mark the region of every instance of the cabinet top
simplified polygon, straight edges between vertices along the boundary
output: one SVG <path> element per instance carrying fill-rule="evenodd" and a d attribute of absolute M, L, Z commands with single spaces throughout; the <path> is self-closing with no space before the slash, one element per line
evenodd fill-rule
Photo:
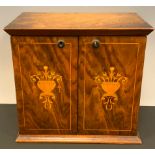
<path fill-rule="evenodd" d="M 153 27 L 151 26 L 135 13 L 62 13 L 64 14 L 56 13 L 37 13 L 25 12 L 20 15 L 8 25 L 4 28 L 5 31 L 11 35 L 66 35 L 146 35 L 153 31 Z"/>

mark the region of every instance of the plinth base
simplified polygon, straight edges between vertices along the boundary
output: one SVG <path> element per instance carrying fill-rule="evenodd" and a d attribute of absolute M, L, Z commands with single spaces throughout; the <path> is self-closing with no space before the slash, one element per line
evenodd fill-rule
<path fill-rule="evenodd" d="M 139 136 L 126 136 L 108 135 L 18 135 L 16 142 L 43 142 L 60 143 L 99 143 L 116 144 L 141 144 L 142 142 Z"/>

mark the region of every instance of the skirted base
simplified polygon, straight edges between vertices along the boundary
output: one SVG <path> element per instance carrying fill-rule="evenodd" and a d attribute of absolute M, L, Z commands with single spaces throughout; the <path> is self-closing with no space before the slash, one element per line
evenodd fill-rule
<path fill-rule="evenodd" d="M 126 136 L 108 135 L 18 135 L 16 142 L 43 142 L 60 143 L 99 143 L 116 144 L 141 144 L 142 142 L 139 136 Z"/>

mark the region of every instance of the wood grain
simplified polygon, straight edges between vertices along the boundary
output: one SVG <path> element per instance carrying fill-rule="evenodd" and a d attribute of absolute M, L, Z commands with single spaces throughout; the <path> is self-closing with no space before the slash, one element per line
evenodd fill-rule
<path fill-rule="evenodd" d="M 48 135 L 18 135 L 16 142 L 43 142 L 60 143 L 96 143 L 101 144 L 99 143 L 114 144 L 141 144 L 142 142 L 139 136 L 121 136 L 99 135 L 52 135 L 54 136 Z"/>
<path fill-rule="evenodd" d="M 77 51 L 78 53 L 77 44 L 77 38 L 67 37 L 21 37 L 13 36 L 11 39 L 12 43 L 13 57 L 15 76 L 16 91 L 19 123 L 19 133 L 22 134 L 68 134 L 72 134 L 77 132 L 77 94 Z M 62 91 L 60 94 L 56 88 L 54 92 L 56 99 L 51 105 L 52 106 L 50 110 L 45 109 L 42 102 L 39 98 L 41 92 L 36 85 L 33 84 L 30 78 L 30 76 L 35 74 L 40 71 L 43 71 L 43 66 L 48 66 L 50 70 L 54 71 L 58 74 L 62 76 Z M 60 49 L 57 45 L 59 40 L 65 40 L 65 47 Z"/>
<path fill-rule="evenodd" d="M 114 37 L 116 36 L 110 37 L 106 36 L 102 37 L 97 36 L 91 37 L 84 36 L 86 37 L 80 37 L 79 42 L 80 46 L 79 53 L 79 69 L 78 76 L 79 80 L 78 91 L 78 128 L 79 134 L 99 134 L 122 135 L 137 135 L 137 125 L 139 104 L 142 75 L 143 64 L 144 58 L 144 54 L 146 38 L 144 37 Z M 119 89 L 116 93 L 118 97 L 118 103 L 113 104 L 113 108 L 111 111 L 107 111 L 104 104 L 100 101 L 101 95 L 105 93 L 102 89 L 98 89 L 94 79 L 96 75 L 100 74 L 104 71 L 108 73 L 111 66 L 115 67 L 117 72 L 123 75 L 128 78 L 127 83 Z M 92 40 L 97 39 L 100 41 L 100 48 L 92 48 Z"/>
<path fill-rule="evenodd" d="M 82 34 L 89 35 L 146 35 L 150 33 L 153 29 L 150 25 L 141 18 L 135 13 L 62 13 L 64 14 L 58 13 L 32 13 L 28 12 L 30 13 L 23 13 L 20 15 L 13 21 L 7 26 L 6 26 L 4 30 L 8 33 L 12 35 L 46 35 L 75 35 L 84 35 Z"/>
<path fill-rule="evenodd" d="M 14 70 L 16 91 L 18 119 L 19 125 L 19 133 L 16 142 L 32 142 L 77 143 L 106 143 L 129 144 L 133 143 L 140 144 L 141 142 L 137 132 L 138 124 L 138 118 L 141 88 L 145 50 L 146 36 L 154 29 L 135 13 L 49 13 L 29 13 L 21 13 L 17 18 L 3 29 L 11 35 L 11 40 Z M 58 43 L 62 39 L 66 45 L 62 48 L 58 47 Z M 93 48 L 92 44 L 95 39 L 97 42 Z M 56 78 L 51 80 L 51 77 Z"/>

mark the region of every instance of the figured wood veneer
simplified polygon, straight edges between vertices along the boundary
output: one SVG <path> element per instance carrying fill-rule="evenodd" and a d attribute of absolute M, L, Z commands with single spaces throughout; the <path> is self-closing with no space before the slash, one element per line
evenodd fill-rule
<path fill-rule="evenodd" d="M 71 37 L 65 38 L 65 46 L 63 49 L 58 48 L 57 43 L 58 39 L 64 39 L 63 37 L 12 37 L 12 43 L 14 68 L 16 73 L 15 76 L 17 97 L 19 116 L 20 134 L 29 133 L 44 134 L 42 133 L 57 134 L 74 134 L 77 130 L 77 98 L 76 94 L 77 84 L 77 50 L 77 39 Z M 41 70 L 43 66 L 49 66 L 49 68 L 57 73 L 62 76 L 62 92 L 61 94 L 55 89 L 56 101 L 52 104 L 52 108 L 49 110 L 44 109 L 42 102 L 39 98 L 41 92 L 31 81 L 30 76 Z"/>
<path fill-rule="evenodd" d="M 79 74 L 80 77 L 78 90 L 79 106 L 79 122 L 78 120 L 79 132 L 82 134 L 100 134 L 137 135 L 137 121 L 139 105 L 142 74 L 144 55 L 146 37 L 111 37 L 107 36 L 101 37 L 85 37 L 80 37 L 80 44 L 79 67 L 80 65 Z M 98 90 L 94 79 L 97 74 L 105 71 L 109 71 L 110 66 L 114 66 L 118 72 L 126 76 L 128 80 L 124 87 L 120 89 L 117 93 L 118 97 L 118 103 L 114 104 L 112 111 L 107 111 L 105 105 L 101 102 L 100 98 L 101 94 L 106 92 Z M 96 38 L 100 41 L 100 48 L 94 49 L 91 41 Z"/>
<path fill-rule="evenodd" d="M 73 36 L 78 35 L 133 35 L 146 35 L 150 33 L 153 29 L 153 28 L 140 17 L 135 13 L 62 13 L 64 14 L 58 13 L 36 13 L 26 12 L 24 13 L 23 13 L 19 16 L 11 23 L 7 26 L 5 27 L 5 31 L 12 35 L 42 35 L 46 36 L 53 35 L 69 35 Z"/>
<path fill-rule="evenodd" d="M 41 142 L 64 143 L 104 143 L 127 144 L 141 144 L 141 140 L 138 134 L 138 118 L 140 98 L 146 40 L 146 36 L 154 29 L 135 13 L 95 13 L 97 14 L 83 13 L 80 14 L 76 13 L 67 14 L 49 13 L 23 13 L 7 26 L 3 29 L 11 35 L 11 40 L 15 81 L 17 102 L 17 106 L 19 129 L 19 134 L 16 140 L 18 142 Z"/>

